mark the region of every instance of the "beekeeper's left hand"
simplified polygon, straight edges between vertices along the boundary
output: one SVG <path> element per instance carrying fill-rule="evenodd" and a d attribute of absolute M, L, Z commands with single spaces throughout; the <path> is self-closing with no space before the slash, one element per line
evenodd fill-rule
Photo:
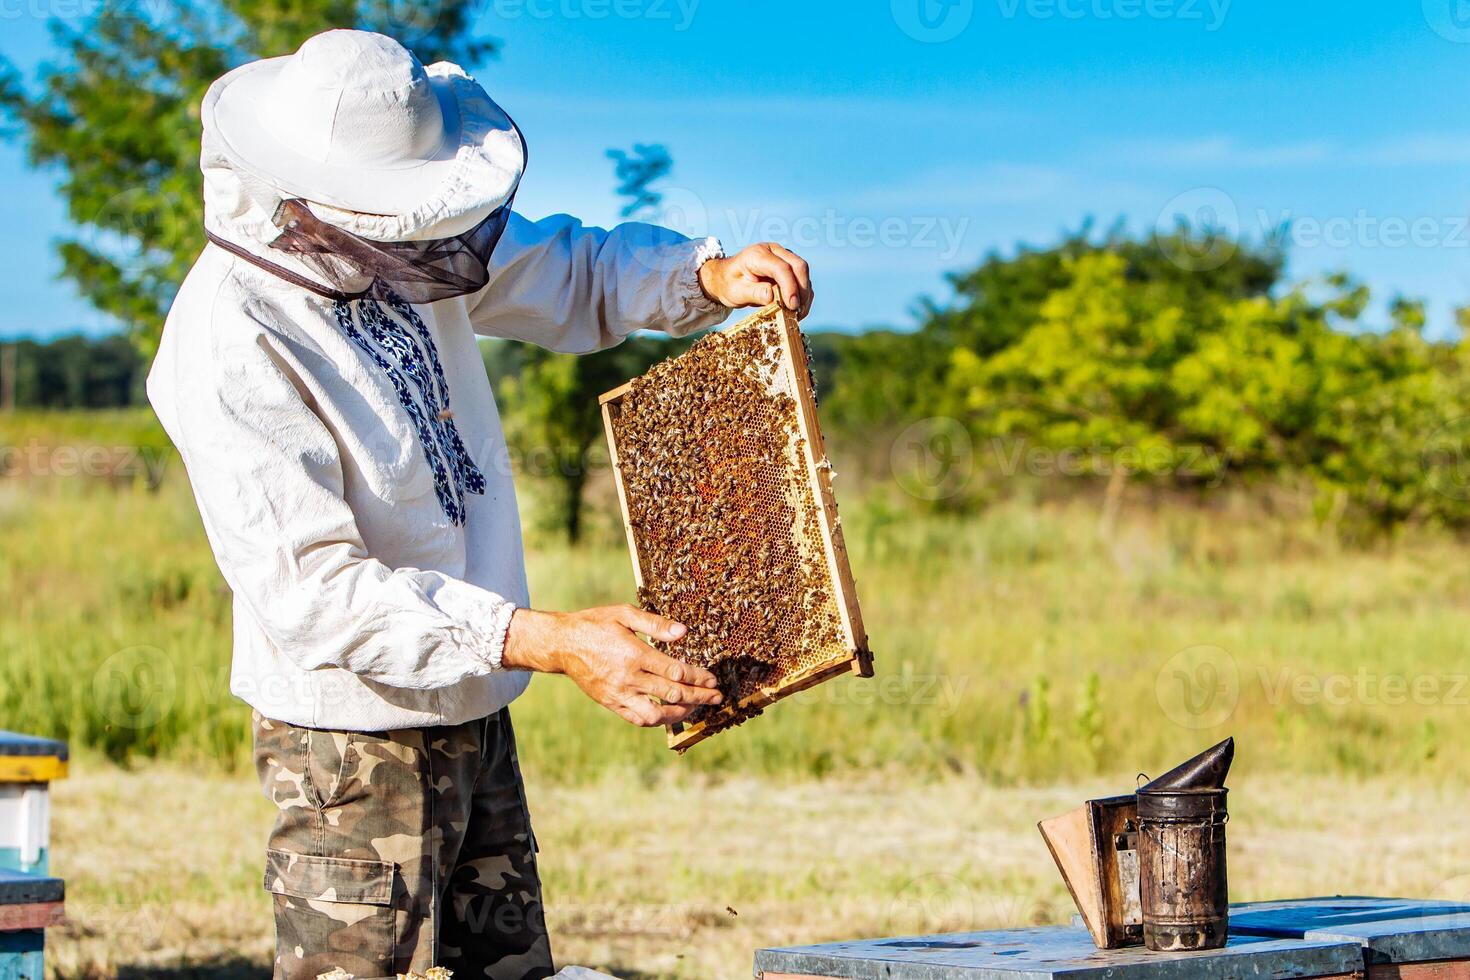
<path fill-rule="evenodd" d="M 810 311 L 814 297 L 808 263 L 795 253 L 778 244 L 768 242 L 749 246 L 733 256 L 708 260 L 699 270 L 700 285 L 709 297 L 725 306 L 734 308 L 766 305 L 779 300 L 799 318 L 804 318 Z"/>

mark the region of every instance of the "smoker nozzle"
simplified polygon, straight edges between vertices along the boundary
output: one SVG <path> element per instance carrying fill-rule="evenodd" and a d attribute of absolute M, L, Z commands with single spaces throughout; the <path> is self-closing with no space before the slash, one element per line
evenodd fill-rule
<path fill-rule="evenodd" d="M 1233 761 L 1234 739 L 1228 738 L 1176 767 L 1144 786 L 1140 792 L 1206 790 L 1222 788 Z"/>

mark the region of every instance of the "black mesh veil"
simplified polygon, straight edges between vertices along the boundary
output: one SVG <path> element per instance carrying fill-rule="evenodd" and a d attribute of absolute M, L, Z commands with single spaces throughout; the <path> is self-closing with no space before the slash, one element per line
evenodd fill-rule
<path fill-rule="evenodd" d="M 360 237 L 319 219 L 301 199 L 282 200 L 272 219 L 281 232 L 270 246 L 298 257 L 335 289 L 347 292 L 349 283 L 366 275 L 374 281 L 371 291 L 391 290 L 412 304 L 422 304 L 476 292 L 488 283 L 488 263 L 510 217 L 512 202 L 508 201 L 471 229 L 457 236 L 425 241 L 379 242 Z"/>

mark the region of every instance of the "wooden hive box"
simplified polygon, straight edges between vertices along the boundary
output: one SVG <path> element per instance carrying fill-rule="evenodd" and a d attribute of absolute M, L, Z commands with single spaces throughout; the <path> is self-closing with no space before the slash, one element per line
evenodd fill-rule
<path fill-rule="evenodd" d="M 50 782 L 67 776 L 68 750 L 66 743 L 0 730 L 0 868 L 31 874 L 45 874 L 48 868 L 50 811 L 49 796 Z"/>
<path fill-rule="evenodd" d="M 724 705 L 699 709 L 685 724 L 669 727 L 668 746 L 680 751 L 760 713 L 766 706 L 844 673 L 872 676 L 871 660 L 832 489 L 832 470 L 824 449 L 805 344 L 794 317 L 774 304 L 730 327 L 702 338 L 684 354 L 655 366 L 646 374 L 602 396 L 601 406 L 640 604 L 689 626 L 689 634 L 664 652 L 715 672 L 725 696 Z"/>
<path fill-rule="evenodd" d="M 46 875 L 49 862 L 49 782 L 67 776 L 68 751 L 65 743 L 0 730 L 0 980 L 40 978 L 44 975 L 44 929 L 63 923 L 64 882 Z"/>

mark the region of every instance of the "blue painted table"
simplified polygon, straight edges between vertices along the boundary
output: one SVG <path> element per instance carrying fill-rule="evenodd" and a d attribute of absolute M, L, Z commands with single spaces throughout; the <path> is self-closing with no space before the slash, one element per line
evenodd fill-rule
<path fill-rule="evenodd" d="M 1189 953 L 1157 953 L 1138 948 L 1099 951 L 1084 928 L 1054 927 L 858 941 L 758 950 L 755 959 L 755 975 L 766 980 L 810 980 L 814 978 L 842 978 L 846 980 L 1247 980 L 1306 980 L 1357 980 L 1363 976 L 1362 947 L 1351 941 L 1234 936 L 1224 949 Z"/>

